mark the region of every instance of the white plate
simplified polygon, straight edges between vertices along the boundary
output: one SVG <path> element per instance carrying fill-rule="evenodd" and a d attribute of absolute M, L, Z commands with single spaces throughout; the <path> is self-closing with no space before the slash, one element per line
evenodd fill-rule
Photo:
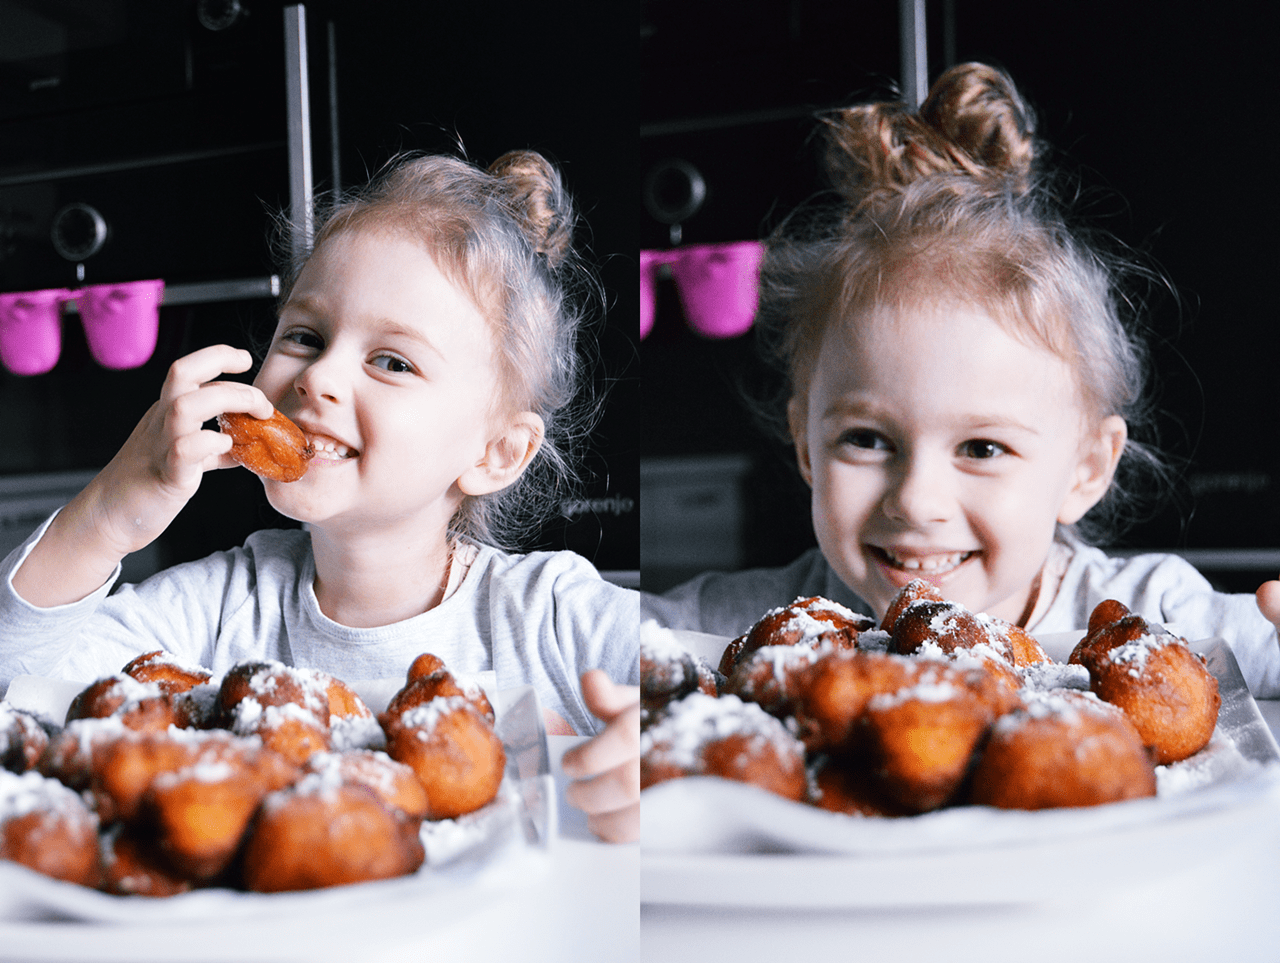
<path fill-rule="evenodd" d="M 205 889 L 160 899 L 113 896 L 45 877 L 17 864 L 0 860 L 0 920 L 61 919 L 123 924 L 193 922 L 219 923 L 236 920 L 332 917 L 377 906 L 412 905 L 414 918 L 447 921 L 457 916 L 456 900 L 443 898 L 457 889 L 528 882 L 557 832 L 556 796 L 545 729 L 534 688 L 525 686 L 492 693 L 497 732 L 506 748 L 507 766 L 498 798 L 484 809 L 459 819 L 423 824 L 422 836 L 429 863 L 412 876 L 300 893 L 258 894 L 221 889 Z M 45 687 L 41 698 L 56 697 L 64 687 Z M 35 693 L 43 690 L 32 682 L 25 691 Z M 22 699 L 24 689 L 9 690 Z"/>
<path fill-rule="evenodd" d="M 905 819 L 860 818 L 831 813 L 783 799 L 750 786 L 711 778 L 676 780 L 650 788 L 643 795 L 642 902 L 749 907 L 861 907 L 1033 902 L 1150 878 L 1186 868 L 1240 846 L 1280 818 L 1280 751 L 1249 693 L 1229 646 L 1220 639 L 1198 644 L 1219 684 L 1223 702 L 1213 742 L 1194 758 L 1160 770 L 1160 796 L 1085 809 L 1012 812 L 979 807 L 959 807 Z"/>

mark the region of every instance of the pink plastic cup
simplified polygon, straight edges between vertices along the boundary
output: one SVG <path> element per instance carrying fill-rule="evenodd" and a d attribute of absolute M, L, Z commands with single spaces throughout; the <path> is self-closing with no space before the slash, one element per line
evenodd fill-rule
<path fill-rule="evenodd" d="M 61 349 L 61 303 L 70 297 L 70 292 L 65 289 L 46 289 L 37 291 L 0 294 L 0 360 L 9 371 L 19 375 L 36 375 L 46 373 L 56 365 Z"/>
<path fill-rule="evenodd" d="M 164 282 L 159 279 L 89 286 L 76 294 L 90 352 L 96 361 L 104 367 L 119 370 L 139 367 L 152 357 L 157 342 L 159 319 L 158 309 L 163 296 Z"/>
<path fill-rule="evenodd" d="M 640 250 L 640 339 L 643 340 L 651 331 L 655 320 L 657 271 L 663 260 L 656 251 Z"/>
<path fill-rule="evenodd" d="M 732 338 L 746 333 L 752 325 L 758 305 L 759 268 L 763 257 L 763 246 L 757 241 L 692 246 L 682 249 L 679 257 L 671 261 L 671 268 L 688 322 L 698 333 L 710 338 Z"/>

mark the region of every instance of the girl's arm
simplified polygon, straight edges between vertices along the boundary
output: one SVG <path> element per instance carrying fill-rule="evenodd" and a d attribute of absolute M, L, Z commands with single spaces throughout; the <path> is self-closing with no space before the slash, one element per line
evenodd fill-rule
<path fill-rule="evenodd" d="M 33 606 L 50 607 L 75 602 L 93 593 L 110 578 L 123 557 L 148 545 L 166 529 L 197 489 L 204 471 L 235 464 L 228 456 L 231 438 L 201 426 L 223 412 L 236 411 L 269 418 L 274 408 L 259 389 L 246 384 L 214 381 L 220 374 L 247 371 L 253 362 L 249 352 L 218 344 L 179 359 L 170 368 L 158 401 L 149 409 L 111 462 L 59 513 L 12 578 L 14 591 Z"/>

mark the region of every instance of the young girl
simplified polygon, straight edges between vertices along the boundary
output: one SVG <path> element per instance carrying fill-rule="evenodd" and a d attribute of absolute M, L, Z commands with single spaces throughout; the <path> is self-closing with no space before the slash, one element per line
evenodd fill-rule
<path fill-rule="evenodd" d="M 175 361 L 156 402 L 111 462 L 91 484 L 5 561 L 0 586 L 0 679 L 26 673 L 89 681 L 118 671 L 133 656 L 159 647 L 220 674 L 239 661 L 266 658 L 317 669 L 350 681 L 400 677 L 417 655 L 430 650 L 460 673 L 494 670 L 499 688 L 532 683 L 554 731 L 598 735 L 565 758 L 566 772 L 581 779 L 569 792 L 605 839 L 634 838 L 638 822 L 638 596 L 603 581 L 586 561 L 570 552 L 510 554 L 497 548 L 554 497 L 569 468 L 563 445 L 577 382 L 571 207 L 556 170 L 535 152 L 512 152 L 485 171 L 454 158 L 426 157 L 401 163 L 363 192 L 331 210 L 283 301 L 274 338 L 252 386 L 215 379 L 251 368 L 250 353 L 220 344 Z M 229 436 L 202 426 L 223 412 L 269 417 L 274 406 L 300 426 L 316 453 L 297 482 L 264 481 L 270 503 L 306 529 L 257 532 L 240 548 L 165 571 L 140 584 L 111 588 L 123 557 L 156 539 L 193 494 L 206 470 L 231 466 Z"/>
<path fill-rule="evenodd" d="M 1005 74 L 970 63 L 945 73 L 917 113 L 896 102 L 855 107 L 830 118 L 829 162 L 838 200 L 792 219 L 771 238 L 762 272 L 759 332 L 787 376 L 785 417 L 801 473 L 812 490 L 812 515 L 819 545 L 786 568 L 701 576 L 663 596 L 643 598 L 644 615 L 670 626 L 735 637 L 769 608 L 820 594 L 879 618 L 901 586 L 917 576 L 933 582 L 947 598 L 1045 634 L 1083 629 L 1096 603 L 1109 597 L 1193 640 L 1220 635 L 1228 638 L 1255 695 L 1280 695 L 1280 582 L 1266 583 L 1255 597 L 1217 594 L 1194 568 L 1174 555 L 1113 559 L 1083 541 L 1080 528 L 1113 510 L 1126 491 L 1115 479 L 1152 456 L 1128 437 L 1128 426 L 1143 410 L 1144 354 L 1119 318 L 1112 276 L 1101 259 L 1068 230 L 1038 169 L 1032 117 Z"/>

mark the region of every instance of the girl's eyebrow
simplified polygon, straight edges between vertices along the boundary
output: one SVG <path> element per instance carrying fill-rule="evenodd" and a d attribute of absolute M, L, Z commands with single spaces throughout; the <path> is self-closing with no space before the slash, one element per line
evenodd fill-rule
<path fill-rule="evenodd" d="M 443 354 L 423 332 L 411 326 L 406 326 L 401 323 L 388 318 L 380 318 L 375 323 L 376 329 L 380 335 L 386 337 L 407 339 L 418 343 L 439 357 L 443 358 Z"/>
<path fill-rule="evenodd" d="M 888 409 L 870 402 L 844 397 L 833 400 L 821 414 L 820 420 L 852 416 L 876 420 L 892 420 L 892 414 Z M 1041 430 L 1017 418 L 1001 414 L 977 414 L 965 419 L 963 423 L 963 431 L 978 433 L 983 431 L 996 429 L 1017 431 L 1037 436 L 1041 434 Z"/>

